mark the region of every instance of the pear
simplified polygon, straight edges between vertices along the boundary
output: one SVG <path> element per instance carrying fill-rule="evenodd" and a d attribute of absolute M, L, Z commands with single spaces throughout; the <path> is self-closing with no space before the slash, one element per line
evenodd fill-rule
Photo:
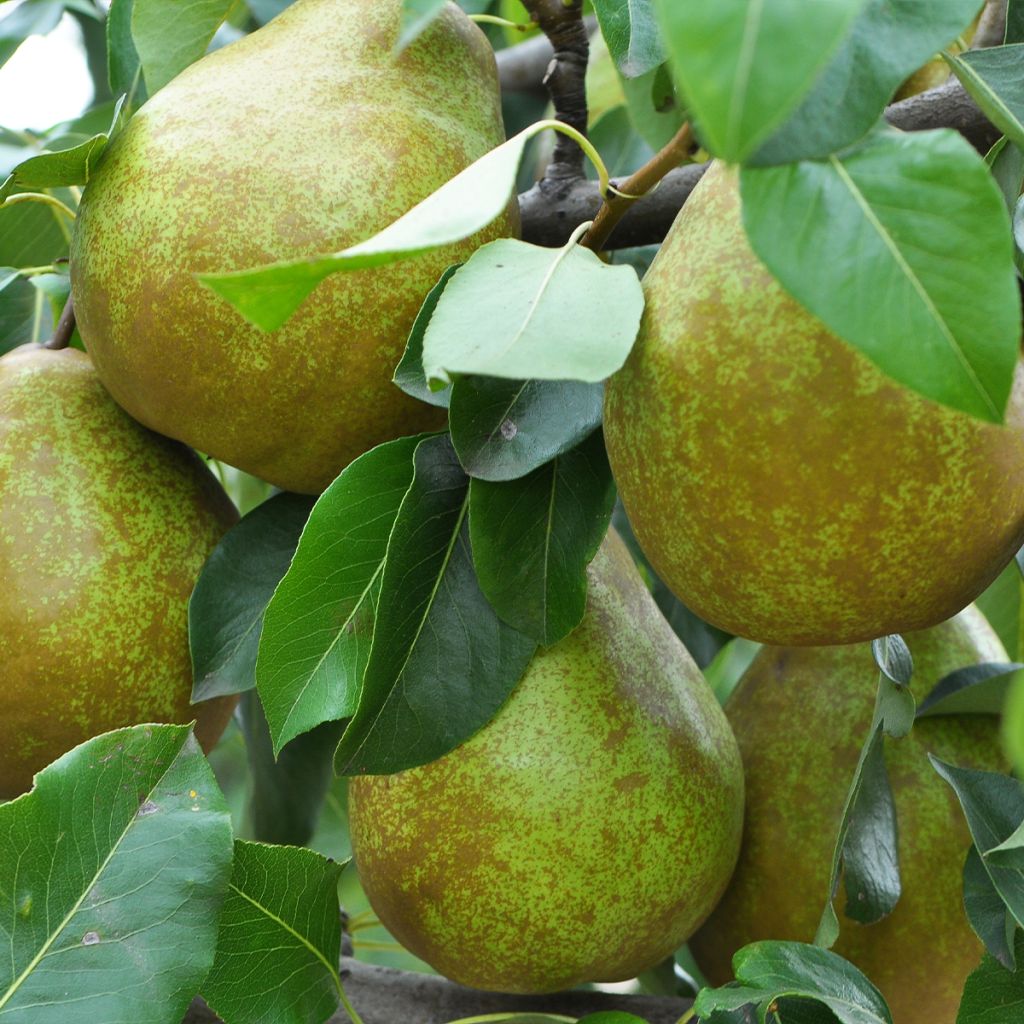
<path fill-rule="evenodd" d="M 192 679 L 187 630 L 187 602 L 200 569 L 220 537 L 237 517 L 231 502 L 198 457 L 184 447 L 139 426 L 109 398 L 85 354 L 76 350 L 50 351 L 31 344 L 0 357 L 0 488 L 4 509 L 0 521 L 0 657 L 0 797 L 13 797 L 30 788 L 33 774 L 72 747 L 101 732 L 141 722 L 185 722 L 198 718 L 197 736 L 207 749 L 216 741 L 230 717 L 235 698 L 220 698 L 192 708 L 189 703 Z"/>
<path fill-rule="evenodd" d="M 717 163 L 710 168 L 682 210 L 644 280 L 647 304 L 637 345 L 606 391 L 605 434 L 614 475 L 638 541 L 660 576 L 685 604 L 715 626 L 755 640 L 782 645 L 848 643 L 932 626 L 954 615 L 985 589 L 1024 541 L 1024 373 L 1018 370 L 1004 426 L 984 422 L 937 404 L 897 384 L 792 299 L 752 252 L 742 227 L 736 173 Z"/>
<path fill-rule="evenodd" d="M 620 538 L 610 534 L 589 570 L 589 600 L 584 621 L 570 636 L 537 653 L 507 702 L 490 723 L 461 747 L 433 763 L 389 776 L 365 776 L 350 780 L 349 805 L 353 850 L 364 889 L 382 921 L 403 944 L 448 977 L 475 987 L 512 992 L 549 992 L 587 981 L 627 979 L 671 954 L 706 917 L 726 885 L 737 854 L 742 824 L 743 780 L 736 746 L 720 707 L 696 666 L 658 611 Z"/>
<path fill-rule="evenodd" d="M 81 335 L 102 380 L 116 400 L 141 423 L 288 490 L 319 493 L 350 460 L 382 441 L 443 425 L 444 412 L 404 395 L 390 381 L 422 301 L 447 265 L 464 260 L 481 242 L 518 231 L 516 205 L 478 237 L 399 264 L 335 276 L 322 284 L 283 328 L 264 335 L 197 281 L 196 273 L 244 268 L 336 251 L 372 236 L 504 139 L 494 55 L 482 32 L 452 3 L 402 55 L 395 57 L 403 0 L 299 0 L 263 28 L 199 60 L 146 103 L 108 148 L 84 193 L 71 248 L 72 292 Z"/>
<path fill-rule="evenodd" d="M 731 978 L 731 954 L 746 944 L 761 939 L 812 941 L 828 894 L 832 852 L 851 779 L 872 718 L 877 674 L 869 644 L 819 648 L 764 648 L 751 663 L 725 708 L 742 752 L 747 788 L 746 822 L 740 859 L 727 893 L 690 945 L 698 963 L 715 985 Z M 960 715 L 920 719 L 906 738 L 885 740 L 885 753 L 897 814 L 902 894 L 893 912 L 879 923 L 863 926 L 840 914 L 841 932 L 835 951 L 854 962 L 883 991 L 897 1024 L 934 1024 L 954 1021 L 966 977 L 979 964 L 983 949 L 966 920 L 962 899 L 962 870 L 971 839 L 954 793 L 929 765 L 928 753 L 954 764 L 993 771 L 1004 770 L 996 716 Z M 916 665 L 912 685 L 919 698 L 947 673 L 974 663 L 1006 661 L 1006 652 L 980 612 L 972 606 L 954 619 L 924 632 L 906 635 Z M 837 912 L 846 904 L 843 889 L 836 898 Z"/>

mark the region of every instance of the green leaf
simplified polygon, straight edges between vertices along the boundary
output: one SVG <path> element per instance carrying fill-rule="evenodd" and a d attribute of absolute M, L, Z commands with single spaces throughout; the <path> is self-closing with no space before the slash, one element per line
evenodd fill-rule
<path fill-rule="evenodd" d="M 953 789 L 963 809 L 973 839 L 992 884 L 1019 925 L 1024 923 L 1024 862 L 1018 867 L 1005 866 L 986 854 L 1014 834 L 1024 819 L 1024 790 L 1018 781 L 1006 775 L 952 766 L 929 754 L 929 758 L 935 770 Z"/>
<path fill-rule="evenodd" d="M 1024 42 L 1024 2 L 1020 0 L 1008 0 L 1004 40 L 1006 44 Z"/>
<path fill-rule="evenodd" d="M 402 14 L 400 34 L 394 48 L 395 55 L 399 53 L 414 41 L 441 13 L 445 8 L 447 0 L 402 0 Z"/>
<path fill-rule="evenodd" d="M 514 1013 L 498 1013 L 462 1018 L 449 1024 L 576 1024 L 576 1019 L 559 1015 L 540 1013 Z"/>
<path fill-rule="evenodd" d="M 106 24 L 108 73 L 110 90 L 116 96 L 124 96 L 126 114 L 130 114 L 147 99 L 147 94 L 139 56 L 132 34 L 133 0 L 112 0 Z"/>
<path fill-rule="evenodd" d="M 506 207 L 515 186 L 518 167 L 526 144 L 534 135 L 552 126 L 553 122 L 541 120 L 490 151 L 375 236 L 337 253 L 305 260 L 283 261 L 257 269 L 198 275 L 201 282 L 230 303 L 254 325 L 269 332 L 283 325 L 320 281 L 337 272 L 359 270 L 409 258 L 469 237 L 496 219 Z"/>
<path fill-rule="evenodd" d="M 1005 699 L 1002 723 L 1003 744 L 1018 773 L 1024 772 L 1024 674 L 1020 674 L 1011 684 Z"/>
<path fill-rule="evenodd" d="M 166 0 L 134 0 L 131 16 L 131 34 L 139 59 L 148 94 L 153 95 L 186 68 L 204 55 L 216 31 L 227 15 L 234 0 L 192 0 L 188 3 L 169 4 Z"/>
<path fill-rule="evenodd" d="M 1017 146 L 1024 145 L 1024 85 L 1020 70 L 1024 55 L 1024 42 L 969 51 L 957 56 L 944 55 L 946 60 L 967 91 L 990 120 Z"/>
<path fill-rule="evenodd" d="M 27 0 L 0 19 L 0 66 L 6 63 L 22 43 L 32 35 L 46 35 L 58 25 L 64 12 L 63 0 Z"/>
<path fill-rule="evenodd" d="M 603 387 L 599 384 L 570 381 L 517 381 L 471 375 L 457 378 L 452 388 L 449 418 L 452 441 L 463 467 L 471 477 L 492 481 L 512 480 L 527 475 L 553 458 L 576 446 L 600 426 L 602 414 Z"/>
<path fill-rule="evenodd" d="M 621 1011 L 603 1011 L 587 1015 L 579 1020 L 578 1024 L 647 1024 L 642 1019 L 632 1014 Z"/>
<path fill-rule="evenodd" d="M 1014 934 L 1016 930 L 1016 923 L 993 884 L 976 848 L 972 845 L 966 858 L 963 875 L 964 908 L 972 928 L 984 944 L 989 953 L 1009 970 L 1015 970 Z"/>
<path fill-rule="evenodd" d="M 45 332 L 45 311 L 42 298 L 37 291 L 15 268 L 0 267 L 0 354 L 34 340 Z"/>
<path fill-rule="evenodd" d="M 748 945 L 735 954 L 733 961 L 734 973 L 741 987 L 712 989 L 705 988 L 698 995 L 694 1008 L 701 1019 L 718 1009 L 733 1009 L 753 1003 L 759 1007 L 759 1020 L 764 1020 L 764 1011 L 773 1001 L 786 997 L 797 997 L 816 1001 L 831 1010 L 841 1024 L 892 1024 L 892 1017 L 880 992 L 856 967 L 830 951 L 796 942 L 763 941 Z"/>
<path fill-rule="evenodd" d="M 572 241 L 558 251 L 511 239 L 498 239 L 479 248 L 448 282 L 427 327 L 423 342 L 423 368 L 429 383 L 448 383 L 453 373 L 477 374 L 516 379 L 578 380 L 592 382 L 603 380 L 621 367 L 635 340 L 644 303 L 640 282 L 631 266 L 606 264 L 593 252 Z"/>
<path fill-rule="evenodd" d="M 95 1020 L 159 1024 L 180 1020 L 214 960 L 218 918 L 231 869 L 231 826 L 224 799 L 189 727 L 145 725 L 111 732 L 80 745 L 37 775 L 33 791 L 0 807 L 0 902 L 5 922 L 0 970 L 0 1015 L 13 1024 L 66 1024 L 83 1013 Z"/>
<path fill-rule="evenodd" d="M 1000 714 L 1009 688 L 1017 677 L 1024 664 L 1016 663 L 983 663 L 969 666 L 951 673 L 940 680 L 922 702 L 917 711 L 917 717 L 964 714 Z"/>
<path fill-rule="evenodd" d="M 32 191 L 87 184 L 90 179 L 92 171 L 118 126 L 121 116 L 122 102 L 114 108 L 112 123 L 107 131 L 98 133 L 79 143 L 63 149 L 54 149 L 31 157 L 18 164 L 0 188 L 0 202 L 15 192 Z"/>
<path fill-rule="evenodd" d="M 1024 1016 L 1024 970 L 1008 971 L 992 956 L 985 956 L 979 966 L 968 976 L 955 1024 L 1017 1024 Z M 1019 962 L 1024 959 L 1024 937 L 1018 935 L 1016 942 L 1016 955 Z"/>
<path fill-rule="evenodd" d="M 206 562 L 189 601 L 189 635 L 194 681 L 192 701 L 247 691 L 255 685 L 257 652 L 265 610 L 275 589 L 287 569 L 315 499 L 282 492 L 258 506 L 225 534 Z"/>
<path fill-rule="evenodd" d="M 308 845 L 315 832 L 333 778 L 333 753 L 341 734 L 341 722 L 327 722 L 297 737 L 282 748 L 276 757 L 267 723 L 257 693 L 252 689 L 242 696 L 240 707 L 252 785 L 246 820 L 252 836 L 263 842 L 301 846 Z"/>
<path fill-rule="evenodd" d="M 200 993 L 217 1014 L 232 1024 L 254 1024 L 271 1020 L 277 1024 L 321 1024 L 338 1008 L 341 985 L 338 973 L 341 935 L 337 888 L 343 866 L 307 849 L 265 845 L 236 840 L 232 874 L 221 918 L 216 958 Z"/>
<path fill-rule="evenodd" d="M 985 420 L 1002 422 L 1020 346 L 1020 305 L 1005 205 L 983 161 L 960 135 L 944 130 L 909 134 L 881 130 L 856 149 L 827 160 L 769 168 L 743 168 L 740 176 L 744 225 L 755 252 L 779 280 L 811 312 L 900 383 L 932 399 Z M 984 319 L 970 311 L 985 308 Z"/>
<path fill-rule="evenodd" d="M 479 589 L 470 554 L 466 519 L 469 480 L 462 471 L 447 434 L 421 441 L 415 452 L 414 480 L 403 500 L 388 543 L 373 641 L 357 708 L 337 749 L 335 764 L 338 774 L 388 773 L 419 765 L 444 755 L 481 728 L 497 711 L 525 670 L 536 644 L 499 619 Z"/>
<path fill-rule="evenodd" d="M 626 3 L 616 0 L 594 0 L 593 6 L 598 18 L 601 31 L 617 67 L 628 78 L 634 78 L 654 70 L 663 64 L 666 57 L 652 0 L 630 0 Z"/>
<path fill-rule="evenodd" d="M 0 266 L 24 267 L 45 265 L 67 255 L 71 234 L 71 225 L 67 218 L 47 204 L 24 202 L 0 209 Z"/>
<path fill-rule="evenodd" d="M 741 162 L 758 148 L 803 100 L 865 6 L 865 0 L 833 0 L 808 4 L 803 0 L 718 0 L 714 3 L 681 3 L 676 0 L 657 0 L 675 76 L 698 123 L 700 138 L 713 154 L 729 162 Z M 813 40 L 813 45 L 794 46 L 796 39 Z"/>
<path fill-rule="evenodd" d="M 876 704 L 876 716 L 887 734 L 897 738 L 906 735 L 913 726 L 916 709 L 916 700 L 908 687 L 914 670 L 911 654 L 903 638 L 898 635 L 890 635 L 872 642 L 872 651 L 880 672 Z"/>
<path fill-rule="evenodd" d="M 323 722 L 353 716 L 373 636 L 373 621 L 390 533 L 413 478 L 413 455 L 422 437 L 409 437 L 382 444 L 353 461 L 317 500 L 289 568 L 267 607 L 256 668 L 257 686 L 277 752 L 290 740 Z"/>
<path fill-rule="evenodd" d="M 594 433 L 587 441 L 519 480 L 497 483 L 473 479 L 470 489 L 470 533 L 474 563 L 481 588 L 495 611 L 505 621 L 538 642 L 549 646 L 570 633 L 581 622 L 586 606 L 587 585 L 586 568 L 595 555 L 609 524 L 616 494 L 601 433 Z"/>
<path fill-rule="evenodd" d="M 404 392 L 412 397 L 441 408 L 447 408 L 451 397 L 451 389 L 436 391 L 429 388 L 423 369 L 423 339 L 428 325 L 445 287 L 462 264 L 456 264 L 446 269 L 425 299 L 411 329 L 406 348 L 393 376 L 394 383 Z"/>
<path fill-rule="evenodd" d="M 767 165 L 828 156 L 858 141 L 872 128 L 904 79 L 956 38 L 977 12 L 977 0 L 869 0 L 842 44 L 806 98 L 779 129 L 757 150 L 750 162 L 756 165 Z"/>
<path fill-rule="evenodd" d="M 620 78 L 630 120 L 634 128 L 653 151 L 659 149 L 668 143 L 687 119 L 687 113 L 679 97 L 675 93 L 674 84 L 667 63 L 637 78 Z M 627 170 L 631 171 L 641 164 L 635 163 Z"/>

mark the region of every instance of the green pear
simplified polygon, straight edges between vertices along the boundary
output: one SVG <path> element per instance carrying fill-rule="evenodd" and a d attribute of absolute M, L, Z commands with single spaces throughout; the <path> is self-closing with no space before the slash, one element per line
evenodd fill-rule
<path fill-rule="evenodd" d="M 671 954 L 703 920 L 722 893 L 736 859 L 742 826 L 743 780 L 737 749 L 723 713 L 696 666 L 658 611 L 620 538 L 610 534 L 589 570 L 589 600 L 584 621 L 570 636 L 537 653 L 507 702 L 488 725 L 457 750 L 428 765 L 388 776 L 363 776 L 349 782 L 352 846 L 363 886 L 381 920 L 404 945 L 448 977 L 474 987 L 512 992 L 549 992 L 587 981 L 628 979 Z"/>
<path fill-rule="evenodd" d="M 605 435 L 615 477 L 636 536 L 658 573 L 683 602 L 709 622 L 739 635 L 774 644 L 836 644 L 926 628 L 953 616 L 986 588 L 1024 541 L 1024 373 L 1018 372 L 1004 427 L 982 422 L 904 389 L 800 306 L 755 257 L 742 229 L 736 173 L 717 163 L 709 169 L 681 212 L 645 279 L 646 309 L 637 345 L 606 391 Z"/>
<path fill-rule="evenodd" d="M 761 939 L 812 941 L 828 894 L 832 854 L 849 786 L 872 719 L 877 673 L 869 644 L 815 648 L 764 648 L 755 658 L 725 707 L 743 757 L 747 791 L 746 818 L 741 856 L 726 895 L 690 944 L 698 963 L 715 985 L 731 979 L 731 956 L 742 946 Z M 836 902 L 842 928 L 835 950 L 861 968 L 884 993 L 897 1024 L 952 1024 L 966 977 L 980 962 L 983 947 L 968 925 L 962 901 L 962 868 L 971 841 L 957 798 L 928 762 L 928 752 L 953 764 L 995 771 L 1004 770 L 996 716 L 960 715 L 920 719 L 906 738 L 885 740 L 885 753 L 897 815 L 902 894 L 892 914 L 872 926 L 860 925 L 841 913 L 847 895 L 840 889 Z M 970 664 L 1007 660 L 1002 645 L 980 612 L 972 606 L 950 621 L 906 638 L 914 658 L 913 688 L 921 698 L 942 676 Z"/>
<path fill-rule="evenodd" d="M 30 787 L 33 774 L 75 745 L 96 734 L 135 723 L 198 720 L 197 736 L 207 749 L 214 744 L 230 718 L 234 697 L 189 706 L 192 681 L 187 628 L 187 602 L 201 567 L 223 533 L 237 518 L 233 505 L 200 459 L 186 448 L 139 426 L 109 398 L 85 354 L 75 350 L 53 351 L 26 345 L 0 358 L 0 491 L 4 499 L 0 522 L 0 658 L 4 680 L 0 693 L 0 797 L 14 797 Z"/>
<path fill-rule="evenodd" d="M 319 493 L 350 460 L 382 441 L 443 425 L 443 411 L 404 395 L 390 380 L 421 302 L 447 266 L 465 260 L 481 242 L 518 231 L 516 204 L 479 236 L 399 264 L 335 276 L 320 285 L 290 321 L 275 333 L 263 334 L 197 281 L 198 272 L 227 271 L 340 250 L 375 234 L 504 139 L 494 56 L 482 32 L 452 2 L 413 44 L 396 57 L 402 0 L 299 0 L 264 28 L 198 61 L 147 102 L 108 148 L 84 193 L 71 248 L 72 291 L 80 332 L 102 380 L 116 400 L 141 423 L 288 490 Z"/>

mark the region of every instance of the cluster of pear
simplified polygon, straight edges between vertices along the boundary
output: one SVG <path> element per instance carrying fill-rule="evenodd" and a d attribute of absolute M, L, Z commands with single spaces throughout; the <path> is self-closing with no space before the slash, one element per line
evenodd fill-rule
<path fill-rule="evenodd" d="M 622 542 L 610 533 L 590 568 L 587 615 L 573 635 L 539 652 L 496 719 L 456 751 L 423 768 L 353 781 L 350 805 L 354 849 L 364 885 L 383 922 L 411 949 L 452 978 L 479 987 L 539 993 L 586 981 L 626 979 L 663 959 L 700 929 L 694 947 L 711 977 L 727 978 L 729 954 L 753 938 L 812 939 L 847 786 L 872 707 L 871 637 L 911 630 L 920 688 L 964 664 L 1006 657 L 977 612 L 947 621 L 988 585 L 1024 539 L 1024 378 L 1019 378 L 1004 427 L 980 423 L 901 389 L 795 303 L 756 259 L 743 234 L 734 174 L 714 166 L 687 203 L 644 282 L 648 307 L 633 356 L 607 387 L 606 438 L 617 482 L 641 546 L 673 591 L 711 623 L 767 644 L 723 713 L 691 657 L 664 621 Z M 84 194 L 71 253 L 74 306 L 89 355 L 22 350 L 0 361 L 1 647 L 9 678 L 0 701 L 0 791 L 22 791 L 32 771 L 80 738 L 127 721 L 191 717 L 185 603 L 201 564 L 235 513 L 189 445 L 289 490 L 317 493 L 354 457 L 385 439 L 438 426 L 438 410 L 404 397 L 389 381 L 420 303 L 443 269 L 489 238 L 516 233 L 515 207 L 478 237 L 410 262 L 328 279 L 283 329 L 264 336 L 198 285 L 196 275 L 340 249 L 374 234 L 502 139 L 495 61 L 483 35 L 453 4 L 396 60 L 401 0 L 300 0 L 265 28 L 201 60 L 148 102 L 107 150 Z M 981 951 L 959 911 L 959 868 L 968 843 L 957 807 L 923 757 L 927 749 L 963 765 L 999 767 L 992 724 L 961 716 L 919 725 L 891 756 L 906 894 L 894 915 L 870 929 L 845 922 L 840 948 L 881 984 L 902 1024 L 952 1019 L 960 985 Z M 225 707 L 209 709 L 211 737 L 224 724 Z M 928 963 L 941 963 L 942 984 L 924 973 Z"/>

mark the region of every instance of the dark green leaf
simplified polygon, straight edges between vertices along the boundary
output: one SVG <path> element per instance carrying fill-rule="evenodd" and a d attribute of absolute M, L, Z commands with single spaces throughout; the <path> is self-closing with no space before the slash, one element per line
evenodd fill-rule
<path fill-rule="evenodd" d="M 42 296 L 24 277 L 20 276 L 15 268 L 3 267 L 0 271 L 0 354 L 21 345 L 41 338 L 52 323 Z"/>
<path fill-rule="evenodd" d="M 653 155 L 653 149 L 635 128 L 627 106 L 619 105 L 608 111 L 592 124 L 588 133 L 591 140 L 601 155 L 612 178 L 626 176 L 647 162 Z M 616 259 L 611 262 L 621 263 L 628 261 Z M 596 177 L 596 172 L 591 171 L 590 177 Z"/>
<path fill-rule="evenodd" d="M 992 122 L 1016 145 L 1024 147 L 1024 78 L 1021 74 L 1021 67 L 1024 60 L 1024 42 L 1003 46 L 971 50 L 957 56 L 946 55 L 946 59 L 965 88 Z"/>
<path fill-rule="evenodd" d="M 416 449 L 414 480 L 403 501 L 389 540 L 372 645 L 357 709 L 339 745 L 335 762 L 338 774 L 387 773 L 421 764 L 446 754 L 485 724 L 497 711 L 523 673 L 537 645 L 499 619 L 480 590 L 472 564 L 466 520 L 469 480 L 461 469 L 447 434 L 422 441 Z"/>
<path fill-rule="evenodd" d="M 664 63 L 666 56 L 660 35 L 652 0 L 631 0 L 627 4 L 617 0 L 594 0 L 593 6 L 598 19 L 603 37 L 618 68 L 627 78 L 634 78 L 656 69 Z"/>
<path fill-rule="evenodd" d="M 865 0 L 842 0 L 809 4 L 801 0 L 773 0 L 768 4 L 753 0 L 718 0 L 714 3 L 681 3 L 676 0 L 659 0 L 658 5 L 677 81 L 698 124 L 701 139 L 713 154 L 732 163 L 742 161 L 757 149 L 803 100 L 865 6 Z M 794 46 L 795 39 L 814 40 L 814 45 Z"/>
<path fill-rule="evenodd" d="M 1024 0 L 1008 0 L 1004 40 L 1006 44 L 1024 42 Z"/>
<path fill-rule="evenodd" d="M 1024 970 L 1008 971 L 994 958 L 986 955 L 977 969 L 968 976 L 955 1024 L 1018 1024 L 1024 1017 Z M 1019 933 L 1016 942 L 1016 956 L 1019 963 L 1024 959 L 1024 938 Z"/>
<path fill-rule="evenodd" d="M 1015 658 L 1021 655 L 1021 600 L 1024 584 L 1015 562 L 1011 561 L 993 583 L 976 600 L 976 604 L 998 635 L 1006 650 Z"/>
<path fill-rule="evenodd" d="M 283 492 L 260 504 L 226 534 L 208 558 L 189 601 L 189 636 L 194 679 L 193 702 L 251 689 L 256 684 L 255 665 L 265 610 L 274 590 L 287 569 L 315 499 Z"/>
<path fill-rule="evenodd" d="M 872 651 L 876 664 L 881 672 L 892 682 L 901 686 L 909 686 L 913 671 L 913 661 L 909 648 L 901 636 L 894 634 L 872 641 Z"/>
<path fill-rule="evenodd" d="M 389 539 L 399 508 L 413 480 L 413 456 L 421 437 L 409 437 L 382 444 L 356 459 L 343 471 L 316 502 L 289 568 L 267 608 L 256 668 L 257 685 L 277 752 L 291 739 L 324 722 L 353 716 L 371 647 L 374 615 Z"/>
<path fill-rule="evenodd" d="M 180 1019 L 213 962 L 218 918 L 231 870 L 231 824 L 224 800 L 189 726 L 141 726 L 110 732 L 77 747 L 37 775 L 33 792 L 0 807 L 0 903 L 5 921 L 0 962 L 0 1011 L 14 1024 L 69 1024 L 86 1004 L 90 1020 L 161 1024 Z"/>
<path fill-rule="evenodd" d="M 0 265 L 16 267 L 28 267 L 52 264 L 54 260 L 67 255 L 71 234 L 71 222 L 48 204 L 24 202 L 0 209 Z"/>
<path fill-rule="evenodd" d="M 134 0 L 113 0 L 107 19 L 107 46 L 109 83 L 111 91 L 115 96 L 125 96 L 126 114 L 130 114 L 146 100 L 147 94 L 140 61 L 131 30 Z"/>
<path fill-rule="evenodd" d="M 581 621 L 585 610 L 587 590 L 586 570 L 607 530 L 616 493 L 601 434 L 596 432 L 588 440 L 521 479 L 500 484 L 473 480 L 470 491 L 470 532 L 474 562 L 480 586 L 493 608 L 503 620 L 542 644 L 549 645 L 569 634 Z"/>
<path fill-rule="evenodd" d="M 846 960 L 827 950 L 797 942 L 764 941 L 748 945 L 735 954 L 732 965 L 740 986 L 701 990 L 694 1005 L 701 1020 L 717 1009 L 729 1010 L 753 1003 L 762 1011 L 774 1001 L 786 997 L 797 997 L 816 1001 L 828 1008 L 842 1024 L 892 1024 L 892 1017 L 881 994 L 861 972 Z"/>
<path fill-rule="evenodd" d="M 644 303 L 640 282 L 630 266 L 605 264 L 594 252 L 571 241 L 559 251 L 511 239 L 500 239 L 481 246 L 455 274 L 439 299 L 423 339 L 423 368 L 429 383 L 447 383 L 453 374 L 479 374 L 516 379 L 601 381 L 621 367 L 635 340 Z"/>
<path fill-rule="evenodd" d="M 1014 835 L 1024 818 L 1024 790 L 1018 780 L 996 773 L 954 767 L 929 754 L 929 759 L 937 772 L 953 789 L 961 804 L 975 845 L 982 856 L 982 862 L 993 885 L 1018 924 L 1024 924 L 1024 859 L 1018 857 L 1019 866 L 1015 867 L 999 863 L 988 853 Z"/>
<path fill-rule="evenodd" d="M 922 702 L 917 713 L 918 717 L 959 714 L 1000 714 L 1010 685 L 1024 665 L 1017 663 L 984 663 L 969 666 L 951 673 L 940 680 Z"/>
<path fill-rule="evenodd" d="M 242 696 L 241 706 L 249 768 L 253 785 L 247 813 L 252 837 L 264 842 L 302 846 L 307 845 L 314 834 L 328 790 L 333 780 L 333 753 L 342 732 L 341 722 L 327 722 L 297 737 L 282 748 L 276 758 L 266 720 L 256 692 L 251 690 Z"/>
<path fill-rule="evenodd" d="M 1014 942 L 1016 923 L 993 884 L 976 848 L 972 845 L 966 858 L 963 875 L 963 887 L 965 912 L 972 928 L 984 944 L 989 953 L 1009 970 L 1015 969 Z"/>
<path fill-rule="evenodd" d="M 759 165 L 786 163 L 802 159 L 826 157 L 856 142 L 870 130 L 902 81 L 963 31 L 977 11 L 977 0 L 869 0 L 839 49 L 817 81 L 812 91 L 782 126 L 756 153 L 750 162 Z"/>
<path fill-rule="evenodd" d="M 805 307 L 897 381 L 934 400 L 995 423 L 1002 420 L 1018 355 L 1020 328 L 1020 303 L 1004 203 L 982 159 L 963 138 L 950 131 L 903 133 L 885 131 L 874 134 L 864 145 L 839 157 L 772 168 L 745 168 L 740 172 L 744 224 L 754 250 L 781 282 Z M 979 305 L 987 311 L 983 320 L 967 312 Z"/>
<path fill-rule="evenodd" d="M 555 457 L 576 446 L 601 425 L 603 390 L 602 384 L 573 381 L 511 380 L 471 375 L 457 378 L 452 387 L 449 418 L 452 441 L 464 469 L 471 477 L 491 481 L 506 481 L 525 476 Z"/>
<path fill-rule="evenodd" d="M 437 283 L 427 295 L 415 320 L 403 355 L 394 373 L 393 382 L 406 394 L 435 406 L 447 408 L 451 395 L 451 388 L 434 391 L 429 387 L 423 369 L 423 338 L 433 313 L 448 282 L 462 264 L 456 264 L 446 269 Z"/>
<path fill-rule="evenodd" d="M 134 0 L 131 16 L 131 33 L 140 62 L 143 76 L 149 96 L 153 95 L 187 67 L 204 55 L 217 29 L 224 20 L 234 0 L 193 0 L 186 4 L 176 4 L 171 9 L 166 0 Z"/>
<path fill-rule="evenodd" d="M 221 918 L 216 958 L 201 991 L 208 1005 L 230 1024 L 252 1024 L 269 1021 L 279 1024 L 320 1024 L 337 1009 L 341 985 L 338 973 L 341 933 L 337 888 L 343 866 L 307 849 L 236 841 L 231 879 Z"/>

